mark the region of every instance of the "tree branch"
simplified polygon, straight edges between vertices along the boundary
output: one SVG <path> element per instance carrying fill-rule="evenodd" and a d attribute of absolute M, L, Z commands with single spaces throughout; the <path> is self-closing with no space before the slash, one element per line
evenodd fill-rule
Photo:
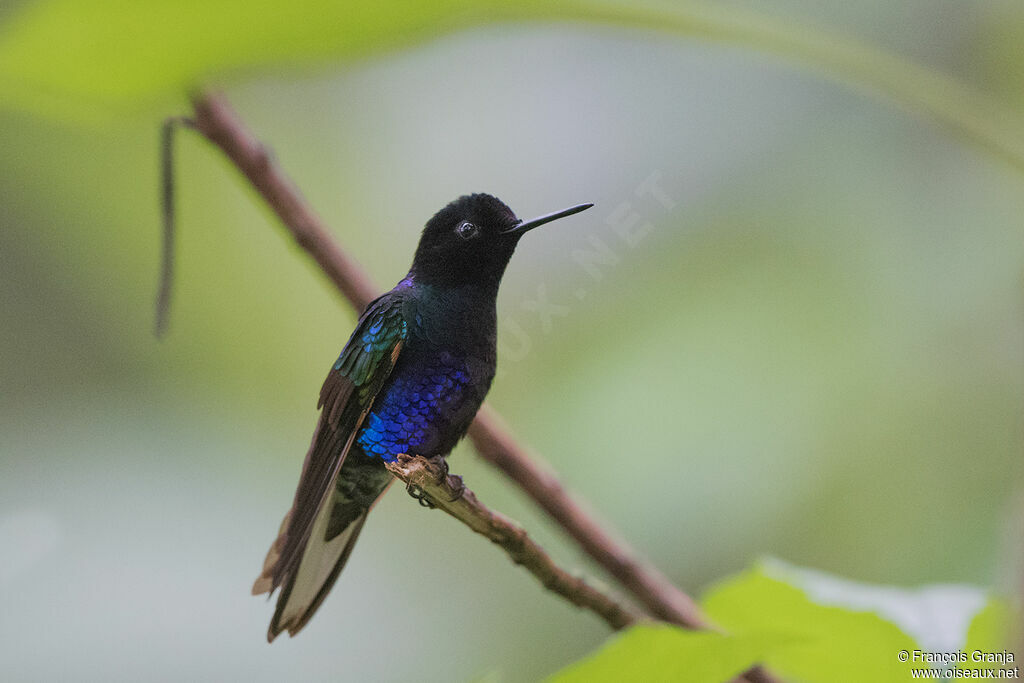
<path fill-rule="evenodd" d="M 524 529 L 500 513 L 491 510 L 479 501 L 473 492 L 465 487 L 460 478 L 447 474 L 447 468 L 427 458 L 402 454 L 395 462 L 386 464 L 388 470 L 396 477 L 406 483 L 407 487 L 418 498 L 456 518 L 474 531 L 488 538 L 507 552 L 514 563 L 521 565 L 538 579 L 543 586 L 578 606 L 593 611 L 617 631 L 645 618 L 631 607 L 590 585 L 584 579 L 572 575 L 560 568 L 542 548 L 530 538 Z"/>
<path fill-rule="evenodd" d="M 708 628 L 708 623 L 694 601 L 621 539 L 611 533 L 579 499 L 567 491 L 549 467 L 533 459 L 516 441 L 494 411 L 485 404 L 469 429 L 469 436 L 481 457 L 502 471 L 553 518 L 594 560 L 614 577 L 657 618 L 692 629 Z M 360 312 L 379 292 L 363 269 L 338 246 L 322 221 L 306 203 L 299 192 L 221 95 L 200 92 L 193 97 L 194 127 L 226 154 L 270 206 L 299 245 L 306 250 L 355 309 Z M 759 667 L 743 675 L 751 682 L 766 682 L 776 680 Z"/>

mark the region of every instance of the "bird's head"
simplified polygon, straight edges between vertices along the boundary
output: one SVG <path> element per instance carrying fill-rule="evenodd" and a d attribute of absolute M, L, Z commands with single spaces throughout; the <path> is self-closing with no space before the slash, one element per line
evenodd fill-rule
<path fill-rule="evenodd" d="M 593 204 L 584 204 L 526 221 L 519 220 L 509 207 L 492 195 L 478 193 L 460 197 L 443 208 L 426 223 L 416 251 L 410 274 L 416 282 L 442 286 L 459 286 L 471 284 L 497 285 L 519 240 L 526 232 L 546 223 L 590 208 Z"/>

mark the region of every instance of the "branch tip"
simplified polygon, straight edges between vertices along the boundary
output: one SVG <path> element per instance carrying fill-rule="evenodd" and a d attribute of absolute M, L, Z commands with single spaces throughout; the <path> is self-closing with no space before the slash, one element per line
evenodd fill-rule
<path fill-rule="evenodd" d="M 160 276 L 155 308 L 155 323 L 154 334 L 158 339 L 163 337 L 167 330 L 172 290 L 174 269 L 174 243 L 176 220 L 174 166 L 174 137 L 178 128 L 195 129 L 195 120 L 182 116 L 171 116 L 164 120 L 161 129 L 161 206 L 163 239 L 162 243 Z"/>
<path fill-rule="evenodd" d="M 385 464 L 389 472 L 408 486 L 417 488 L 436 507 L 462 522 L 472 530 L 486 537 L 504 549 L 514 563 L 523 567 L 535 576 L 542 586 L 578 606 L 593 612 L 602 618 L 614 629 L 619 629 L 645 619 L 641 613 L 612 595 L 593 586 L 580 577 L 572 574 L 558 566 L 542 547 L 532 540 L 524 529 L 504 516 L 489 509 L 462 483 L 461 478 L 447 473 L 447 466 L 435 459 L 428 459 L 420 456 L 400 455 L 396 461 Z"/>

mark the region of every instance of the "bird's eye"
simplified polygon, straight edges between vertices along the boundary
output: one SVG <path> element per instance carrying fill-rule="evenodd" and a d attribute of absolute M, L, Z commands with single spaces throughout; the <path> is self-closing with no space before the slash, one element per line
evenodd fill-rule
<path fill-rule="evenodd" d="M 475 237 L 479 234 L 479 228 L 474 224 L 467 221 L 463 221 L 457 226 L 455 230 L 459 237 L 465 240 L 468 240 Z"/>

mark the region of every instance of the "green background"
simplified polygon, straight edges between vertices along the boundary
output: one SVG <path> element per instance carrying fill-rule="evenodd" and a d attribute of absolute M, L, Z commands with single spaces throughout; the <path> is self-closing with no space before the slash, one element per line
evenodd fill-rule
<path fill-rule="evenodd" d="M 685 589 L 696 592 L 767 553 L 858 580 L 904 585 L 962 581 L 1002 590 L 1012 587 L 1020 532 L 1024 338 L 1021 222 L 1024 176 L 1010 165 L 955 137 L 922 114 L 760 51 L 623 26 L 546 19 L 537 7 L 451 1 L 432 14 L 413 3 L 351 6 L 340 16 L 325 3 L 295 2 L 290 21 L 261 6 L 218 2 L 222 15 L 203 15 L 202 3 L 17 2 L 0 8 L 0 654 L 0 677 L 9 680 L 535 680 L 575 660 L 605 640 L 605 625 L 548 595 L 493 547 L 395 492 L 377 508 L 341 581 L 302 637 L 268 646 L 262 639 L 272 606 L 247 594 L 289 501 L 315 417 L 317 391 L 355 317 L 218 152 L 191 134 L 180 137 L 178 279 L 168 338 L 157 342 L 151 333 L 159 246 L 157 133 L 163 116 L 188 112 L 183 88 L 198 81 L 219 84 L 353 255 L 386 287 L 403 276 L 424 220 L 465 191 L 492 191 L 525 217 L 592 200 L 597 208 L 529 236 L 510 265 L 499 301 L 501 370 L 490 397 L 520 435 L 611 523 Z M 789 2 L 723 4 L 800 26 L 824 25 L 967 83 L 1009 113 L 1008 130 L 1022 131 L 1024 10 L 1013 1 Z M 519 492 L 462 446 L 450 462 L 482 499 L 519 520 L 565 565 L 602 576 Z M 577 258 L 596 239 L 615 255 L 596 277 Z M 650 229 L 633 245 L 613 225 L 629 211 Z M 653 176 L 671 200 L 671 209 L 636 189 Z M 550 323 L 530 309 L 543 298 L 562 306 Z"/>

